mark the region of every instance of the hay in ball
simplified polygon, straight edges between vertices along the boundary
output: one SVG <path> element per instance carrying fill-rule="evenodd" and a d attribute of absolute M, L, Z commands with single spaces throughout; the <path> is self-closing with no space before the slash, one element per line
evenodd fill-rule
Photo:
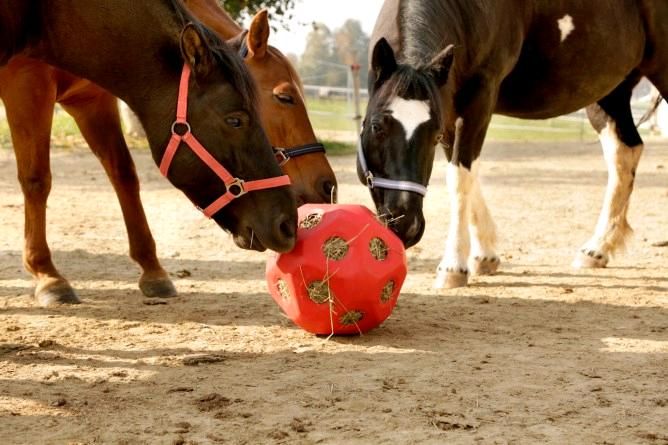
<path fill-rule="evenodd" d="M 293 251 L 274 256 L 267 261 L 266 277 L 272 297 L 291 320 L 304 329 L 315 334 L 328 335 L 339 334 L 343 335 L 360 334 L 376 327 L 388 318 L 394 308 L 407 272 L 405 252 L 402 242 L 366 207 L 355 205 L 322 204 L 302 206 L 299 210 L 297 242 Z"/>

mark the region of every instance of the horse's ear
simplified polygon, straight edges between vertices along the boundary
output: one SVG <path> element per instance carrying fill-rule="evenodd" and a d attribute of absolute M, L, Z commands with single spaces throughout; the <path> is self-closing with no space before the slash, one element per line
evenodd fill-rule
<path fill-rule="evenodd" d="M 373 73 L 375 78 L 374 83 L 378 86 L 388 79 L 397 68 L 397 64 L 394 51 L 386 39 L 383 36 L 375 45 L 372 53 L 371 64 Z"/>
<path fill-rule="evenodd" d="M 427 68 L 428 74 L 433 77 L 439 87 L 443 86 L 447 83 L 449 75 L 454 59 L 454 45 L 448 45 L 447 47 L 432 59 Z"/>
<path fill-rule="evenodd" d="M 200 77 L 204 77 L 211 72 L 213 65 L 213 59 L 209 48 L 199 30 L 194 24 L 190 23 L 184 27 L 181 36 L 181 51 L 184 59 L 190 66 L 194 74 Z"/>
<path fill-rule="evenodd" d="M 247 37 L 247 44 L 249 51 L 249 56 L 260 59 L 265 56 L 267 50 L 269 37 L 270 33 L 270 29 L 267 10 L 263 9 L 255 15 L 251 23 Z"/>

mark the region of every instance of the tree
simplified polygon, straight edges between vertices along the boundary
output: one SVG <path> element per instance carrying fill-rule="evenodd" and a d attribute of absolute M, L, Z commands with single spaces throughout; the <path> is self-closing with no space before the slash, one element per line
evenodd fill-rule
<path fill-rule="evenodd" d="M 338 58 L 335 54 L 333 48 L 333 37 L 331 32 L 328 27 L 323 24 L 318 23 L 314 23 L 313 29 L 307 37 L 307 42 L 299 67 L 300 74 L 304 83 L 333 86 L 345 86 L 347 77 L 345 67 L 339 65 Z"/>
<path fill-rule="evenodd" d="M 338 57 L 338 62 L 346 65 L 357 64 L 361 65 L 361 85 L 367 85 L 368 69 L 368 53 L 370 38 L 363 30 L 360 21 L 352 19 L 348 19 L 341 28 L 337 29 L 334 34 L 334 50 Z"/>
<path fill-rule="evenodd" d="M 293 18 L 292 13 L 296 0 L 218 0 L 219 4 L 236 20 L 245 17 L 253 16 L 255 13 L 264 8 L 269 9 L 272 19 L 272 23 L 277 22 L 282 26 L 287 28 L 287 23 Z"/>
<path fill-rule="evenodd" d="M 367 54 L 370 40 L 363 30 L 359 21 L 350 19 L 333 33 L 324 24 L 314 24 L 314 29 L 309 33 L 305 50 L 299 67 L 305 83 L 332 86 L 344 87 L 348 86 L 348 73 L 350 65 L 358 63 L 361 67 L 361 85 L 366 85 L 368 68 Z"/>

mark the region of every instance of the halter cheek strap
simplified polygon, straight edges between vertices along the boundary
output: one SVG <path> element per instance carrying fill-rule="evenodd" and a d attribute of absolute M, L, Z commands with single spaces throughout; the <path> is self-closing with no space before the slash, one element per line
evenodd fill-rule
<path fill-rule="evenodd" d="M 326 151 L 324 145 L 317 143 L 312 143 L 290 148 L 274 147 L 273 148 L 276 159 L 280 166 L 284 165 L 292 158 L 314 153 L 325 153 Z M 241 44 L 238 53 L 241 58 L 245 60 L 250 52 L 248 47 L 246 38 L 248 31 L 245 31 L 241 37 Z"/>
<path fill-rule="evenodd" d="M 280 166 L 285 165 L 292 158 L 314 153 L 325 153 L 326 151 L 324 145 L 317 143 L 313 143 L 291 148 L 287 148 L 275 147 L 273 148 L 276 159 Z"/>
<path fill-rule="evenodd" d="M 180 82 L 176 119 L 171 128 L 172 135 L 163 156 L 160 166 L 161 172 L 166 178 L 175 155 L 182 142 L 186 145 L 222 180 L 226 187 L 226 192 L 219 198 L 201 211 L 210 219 L 219 211 L 231 202 L 249 192 L 278 187 L 290 185 L 289 177 L 285 175 L 261 180 L 245 181 L 234 176 L 210 154 L 191 132 L 191 127 L 187 120 L 187 108 L 189 85 L 189 79 L 191 70 L 188 64 L 184 64 Z M 184 132 L 177 132 L 180 126 Z"/>
<path fill-rule="evenodd" d="M 375 177 L 368 167 L 364 154 L 360 137 L 358 141 L 358 159 L 366 180 L 367 186 L 370 189 L 379 188 L 412 192 L 420 195 L 424 197 L 427 192 L 427 187 L 414 181 L 397 180 Z"/>

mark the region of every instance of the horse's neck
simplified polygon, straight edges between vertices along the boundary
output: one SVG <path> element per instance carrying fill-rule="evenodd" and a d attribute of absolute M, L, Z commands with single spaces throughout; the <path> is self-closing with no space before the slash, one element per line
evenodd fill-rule
<path fill-rule="evenodd" d="M 397 4 L 392 12 L 396 15 L 395 19 L 385 26 L 397 26 L 400 37 L 399 61 L 413 65 L 424 64 L 449 44 L 453 44 L 458 47 L 469 46 L 475 41 L 488 40 L 494 31 L 479 24 L 486 24 L 486 8 L 487 2 L 483 0 L 453 0 L 446 2 L 411 2 L 407 0 L 397 0 L 389 3 Z"/>
<path fill-rule="evenodd" d="M 183 26 L 170 1 L 139 2 L 132 0 L 116 0 L 112 2 L 93 0 L 40 0 L 39 34 L 34 42 L 27 47 L 27 54 L 91 80 L 127 102 L 138 115 L 145 127 L 171 120 L 168 116 L 175 112 L 179 77 L 182 64 L 178 39 Z"/>
<path fill-rule="evenodd" d="M 205 25 L 217 33 L 222 38 L 226 40 L 235 37 L 244 30 L 217 4 L 216 0 L 182 0 L 190 11 L 194 15 Z"/>
<path fill-rule="evenodd" d="M 31 17 L 32 3 L 25 1 L 6 1 L 0 1 L 0 66 L 4 65 L 13 55 L 21 51 L 25 46 L 30 35 L 30 22 L 28 18 Z"/>

